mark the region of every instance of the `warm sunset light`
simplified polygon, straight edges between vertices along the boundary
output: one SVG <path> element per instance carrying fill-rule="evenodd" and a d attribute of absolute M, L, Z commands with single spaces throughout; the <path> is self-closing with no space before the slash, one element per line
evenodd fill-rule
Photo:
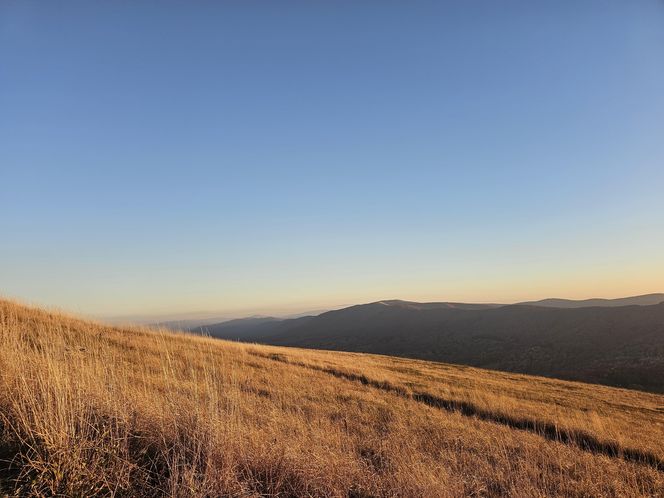
<path fill-rule="evenodd" d="M 0 496 L 208 497 L 607 497 L 664 496 L 664 4 L 661 0 L 328 2 L 35 1 L 0 0 Z"/>
<path fill-rule="evenodd" d="M 273 310 L 335 305 L 389 298 L 510 302 L 553 295 L 573 298 L 638 294 L 664 290 L 664 167 L 664 77 L 661 5 L 587 6 L 570 15 L 565 8 L 485 5 L 484 11 L 439 6 L 408 10 L 396 7 L 311 5 L 253 8 L 209 6 L 191 10 L 171 5 L 154 12 L 145 5 L 131 10 L 108 4 L 56 6 L 15 3 L 2 6 L 2 163 L 2 290 L 8 295 L 89 314 L 110 315 L 199 311 Z M 366 31 L 366 16 L 376 16 L 374 32 Z"/>

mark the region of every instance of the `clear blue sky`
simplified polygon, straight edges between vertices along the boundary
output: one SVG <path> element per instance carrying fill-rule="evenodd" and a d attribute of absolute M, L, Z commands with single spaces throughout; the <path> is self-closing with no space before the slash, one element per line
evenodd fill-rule
<path fill-rule="evenodd" d="M 90 314 L 140 314 L 219 310 L 231 313 L 268 312 L 394 298 L 426 300 L 507 301 L 551 296 L 588 297 L 664 291 L 664 3 L 660 1 L 528 1 L 516 2 L 51 2 L 5 1 L 0 4 L 0 292 L 7 296 Z"/>

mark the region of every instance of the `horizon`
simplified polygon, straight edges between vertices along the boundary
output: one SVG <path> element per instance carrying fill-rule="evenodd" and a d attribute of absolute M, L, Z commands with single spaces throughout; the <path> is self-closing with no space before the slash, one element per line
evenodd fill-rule
<path fill-rule="evenodd" d="M 654 1 L 609 4 L 597 0 L 538 5 L 523 1 L 472 5 L 464 3 L 358 4 L 203 5 L 196 9 L 177 3 L 132 4 L 8 2 L 0 5 L 0 214 L 0 295 L 93 317 L 145 317 L 209 313 L 238 314 L 298 313 L 400 296 L 401 300 L 510 303 L 562 296 L 567 299 L 612 298 L 661 292 L 664 279 L 664 92 L 664 4 Z"/>
<path fill-rule="evenodd" d="M 354 306 L 395 301 L 399 302 L 428 303 L 475 304 L 493 304 L 501 306 L 507 306 L 524 303 L 548 300 L 578 301 L 591 300 L 609 300 L 636 297 L 643 297 L 655 295 L 664 295 L 664 292 L 650 292 L 650 293 L 609 297 L 603 296 L 594 296 L 570 299 L 566 297 L 554 296 L 532 299 L 515 300 L 507 302 L 501 302 L 486 300 L 472 302 L 453 300 L 429 300 L 419 301 L 397 298 L 381 299 L 373 301 L 338 304 L 331 304 L 314 309 L 293 305 L 283 308 L 239 310 L 231 311 L 225 310 L 213 311 L 215 310 L 193 311 L 181 313 L 154 315 L 112 315 L 108 316 L 96 315 L 86 315 L 91 318 L 114 324 L 149 324 L 174 322 L 192 320 L 192 321 L 217 320 L 221 321 L 251 318 L 271 318 L 286 319 L 304 316 L 313 316 Z"/>
<path fill-rule="evenodd" d="M 578 301 L 593 300 L 612 300 L 626 298 L 644 297 L 663 294 L 664 292 L 647 292 L 649 293 L 610 296 L 602 295 L 596 295 L 572 298 L 559 296 L 548 296 L 499 302 L 490 300 L 464 301 L 449 299 L 415 300 L 411 299 L 389 298 L 364 301 L 329 304 L 316 307 L 292 304 L 284 307 L 266 308 L 256 308 L 233 310 L 196 310 L 184 312 L 129 314 L 110 315 L 96 314 L 89 314 L 57 306 L 49 306 L 48 309 L 65 313 L 73 313 L 84 318 L 95 320 L 114 325 L 156 325 L 164 323 L 193 321 L 198 322 L 208 321 L 212 323 L 251 318 L 269 318 L 286 319 L 317 315 L 350 307 L 393 301 L 402 302 L 410 302 L 422 304 L 431 303 L 468 304 L 492 304 L 504 306 L 549 300 Z M 0 299 L 5 299 L 38 308 L 45 305 L 35 302 L 18 299 L 12 296 L 0 295 Z"/>

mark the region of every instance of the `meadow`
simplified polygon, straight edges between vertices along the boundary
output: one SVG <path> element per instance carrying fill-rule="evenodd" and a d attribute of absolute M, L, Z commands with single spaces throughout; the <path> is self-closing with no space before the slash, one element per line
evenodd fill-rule
<path fill-rule="evenodd" d="M 113 327 L 8 301 L 0 301 L 0 496 L 291 497 L 379 497 L 540 496 L 664 496 L 664 396 L 609 387 L 378 355 L 308 350 L 236 343 L 147 328 Z"/>

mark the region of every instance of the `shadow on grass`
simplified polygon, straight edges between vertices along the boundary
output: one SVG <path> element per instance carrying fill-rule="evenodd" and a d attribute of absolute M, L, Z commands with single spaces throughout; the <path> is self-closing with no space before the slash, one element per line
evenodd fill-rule
<path fill-rule="evenodd" d="M 14 489 L 14 485 L 18 480 L 20 472 L 20 466 L 16 461 L 19 451 L 18 445 L 7 440 L 2 422 L 0 422 L 0 496 L 9 496 L 10 491 Z"/>
<path fill-rule="evenodd" d="M 283 355 L 277 354 L 264 354 L 252 351 L 253 355 L 288 364 L 324 373 L 398 395 L 432 407 L 493 423 L 536 434 L 546 439 L 574 446 L 595 454 L 618 458 L 631 462 L 648 466 L 664 473 L 664 461 L 652 453 L 631 448 L 626 448 L 614 442 L 601 440 L 588 432 L 560 427 L 555 424 L 538 420 L 513 416 L 498 412 L 485 409 L 466 401 L 443 398 L 424 392 L 412 392 L 388 382 L 375 380 L 362 375 L 327 367 L 318 366 L 290 360 Z"/>

